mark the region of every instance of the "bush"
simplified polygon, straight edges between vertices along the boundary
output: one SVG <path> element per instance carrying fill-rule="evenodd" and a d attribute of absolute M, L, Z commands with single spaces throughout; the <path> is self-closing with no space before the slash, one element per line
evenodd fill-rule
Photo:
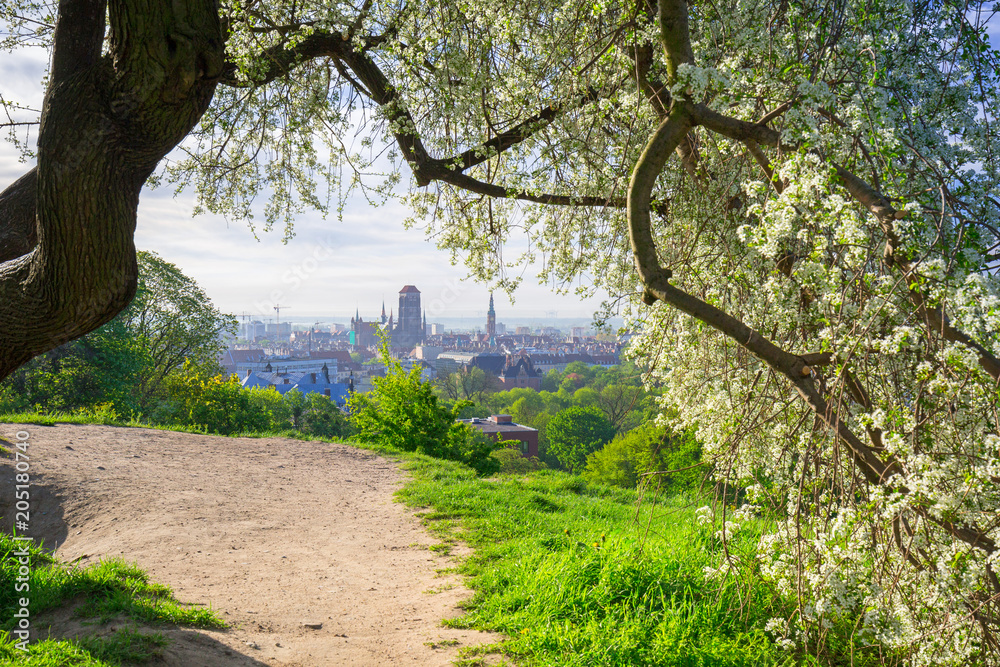
<path fill-rule="evenodd" d="M 248 395 L 250 409 L 258 413 L 261 417 L 261 422 L 267 422 L 272 430 L 284 430 L 292 428 L 292 419 L 290 410 L 282 395 L 272 386 L 268 387 L 257 387 L 242 390 Z"/>
<path fill-rule="evenodd" d="M 169 377 L 165 383 L 167 399 L 156 411 L 156 418 L 169 423 L 200 427 L 207 431 L 227 435 L 244 432 L 255 432 L 272 430 L 271 415 L 257 408 L 251 398 L 252 392 L 243 389 L 235 377 L 224 378 L 218 375 L 212 375 L 210 370 L 186 361 L 181 372 Z"/>
<path fill-rule="evenodd" d="M 354 431 L 346 416 L 329 397 L 315 393 L 306 395 L 305 407 L 301 416 L 301 423 L 299 428 L 302 432 L 310 435 L 331 438 L 343 438 L 351 435 Z"/>
<path fill-rule="evenodd" d="M 473 468 L 479 475 L 484 476 L 492 475 L 500 470 L 500 462 L 490 455 L 501 445 L 478 430 L 465 424 L 459 423 L 453 423 L 445 446 L 437 456 L 444 458 L 460 461 Z"/>
<path fill-rule="evenodd" d="M 651 472 L 679 471 L 656 476 L 657 483 L 668 485 L 671 492 L 687 491 L 697 487 L 705 477 L 707 470 L 698 464 L 701 454 L 700 445 L 690 432 L 676 434 L 663 427 L 659 427 L 651 423 L 647 423 L 629 432 L 618 436 L 603 448 L 588 455 L 583 475 L 587 480 L 627 488 L 634 488 Z"/>
<path fill-rule="evenodd" d="M 536 457 L 526 457 L 522 455 L 520 441 L 500 441 L 500 448 L 491 453 L 490 457 L 499 463 L 498 474 L 523 475 L 538 470 L 547 469 L 547 465 Z"/>
<path fill-rule="evenodd" d="M 380 355 L 388 371 L 384 377 L 372 379 L 373 389 L 367 393 L 355 393 L 348 401 L 351 423 L 357 430 L 357 436 L 361 441 L 381 444 L 404 451 L 413 451 L 440 458 L 458 460 L 474 468 L 481 474 L 490 474 L 498 468 L 498 464 L 488 456 L 497 445 L 490 440 L 481 439 L 470 433 L 467 426 L 456 423 L 456 418 L 469 403 L 461 401 L 449 409 L 440 404 L 430 384 L 422 381 L 420 367 L 407 372 L 389 354 L 387 344 L 383 339 Z"/>

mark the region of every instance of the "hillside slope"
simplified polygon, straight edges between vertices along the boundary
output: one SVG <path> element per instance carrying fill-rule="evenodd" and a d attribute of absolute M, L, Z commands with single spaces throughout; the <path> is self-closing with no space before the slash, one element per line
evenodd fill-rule
<path fill-rule="evenodd" d="M 391 499 L 403 480 L 393 462 L 347 446 L 273 438 L 259 439 L 213 437 L 163 431 L 82 425 L 47 426 L 3 424 L 0 437 L 12 442 L 18 429 L 30 432 L 32 507 L 30 535 L 44 539 L 60 559 L 89 563 L 106 556 L 123 556 L 137 562 L 155 580 L 171 586 L 180 601 L 210 605 L 231 625 L 227 631 L 173 630 L 162 664 L 190 667 L 216 665 L 332 666 L 341 665 L 446 665 L 456 658 L 459 647 L 497 640 L 488 634 L 439 627 L 442 619 L 459 614 L 456 604 L 470 594 L 454 576 L 440 577 L 435 571 L 455 564 L 427 548 L 435 542 L 408 510 Z M 33 619 L 34 628 L 51 627 L 52 635 L 69 636 L 88 630 L 64 613 Z M 0 458 L 0 483 L 5 528 L 12 524 L 13 461 Z"/>

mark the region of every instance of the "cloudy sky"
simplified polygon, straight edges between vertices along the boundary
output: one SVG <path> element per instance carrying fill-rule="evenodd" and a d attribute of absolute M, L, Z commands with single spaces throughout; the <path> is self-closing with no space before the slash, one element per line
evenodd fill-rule
<path fill-rule="evenodd" d="M 238 315 L 246 313 L 260 317 L 274 317 L 273 304 L 282 304 L 281 321 L 306 322 L 319 317 L 343 319 L 360 307 L 362 316 L 377 315 L 384 297 L 387 309 L 396 309 L 400 287 L 412 283 L 420 289 L 429 320 L 485 316 L 489 296 L 488 286 L 467 280 L 463 265 L 451 266 L 448 254 L 425 240 L 422 230 L 402 228 L 406 211 L 396 204 L 373 209 L 359 196 L 349 200 L 341 222 L 314 214 L 303 217 L 295 226 L 295 237 L 283 245 L 281 229 L 255 237 L 245 222 L 208 215 L 192 216 L 193 198 L 187 194 L 175 198 L 170 188 L 145 191 L 140 200 L 136 238 L 138 249 L 154 251 L 196 280 L 221 309 Z M 560 295 L 535 280 L 536 268 L 528 267 L 513 306 L 502 292 L 495 295 L 499 321 L 515 322 L 520 318 L 557 317 L 589 319 L 602 299 L 582 300 L 574 295 Z M 24 102 L 36 109 L 40 107 L 47 53 L 24 51 L 0 58 L 0 95 Z M 18 161 L 18 151 L 9 143 L 0 141 L 0 191 L 30 167 Z"/>
<path fill-rule="evenodd" d="M 193 201 L 190 196 L 175 197 L 168 189 L 144 192 L 139 208 L 136 238 L 139 249 L 153 250 L 198 281 L 220 308 L 231 313 L 270 317 L 277 302 L 284 306 L 281 319 L 304 322 L 320 317 L 343 319 L 360 307 L 363 316 L 377 314 L 383 298 L 390 309 L 398 302 L 397 291 L 405 284 L 416 284 L 431 320 L 483 316 L 488 303 L 489 287 L 466 280 L 464 267 L 450 265 L 449 255 L 425 240 L 421 230 L 402 228 L 406 212 L 393 204 L 373 210 L 361 197 L 350 199 L 341 222 L 310 215 L 297 222 L 295 238 L 282 245 L 280 230 L 254 237 L 243 220 L 230 221 L 211 215 L 192 217 Z M 559 295 L 534 279 L 538 267 L 525 267 L 522 286 L 515 295 L 516 303 L 513 307 L 503 292 L 496 295 L 499 321 L 515 322 L 519 319 L 552 316 L 588 319 L 601 302 L 599 297 L 583 300 L 574 295 Z M 27 50 L 0 58 L 0 96 L 25 102 L 37 109 L 41 102 L 41 83 L 48 55 L 44 52 Z M 19 162 L 17 149 L 0 140 L 0 191 L 29 167 Z M 996 20 L 990 30 L 993 44 L 998 44 Z"/>

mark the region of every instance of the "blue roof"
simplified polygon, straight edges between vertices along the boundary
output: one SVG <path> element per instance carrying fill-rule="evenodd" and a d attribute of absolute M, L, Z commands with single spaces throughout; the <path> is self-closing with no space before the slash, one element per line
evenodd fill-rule
<path fill-rule="evenodd" d="M 244 388 L 265 388 L 275 386 L 270 382 L 260 377 L 256 373 L 252 372 L 245 377 L 243 379 L 240 384 Z"/>
<path fill-rule="evenodd" d="M 340 404 L 345 403 L 349 395 L 347 384 L 337 383 L 310 384 L 300 383 L 291 386 L 283 385 L 289 388 L 284 391 L 279 390 L 283 394 L 292 389 L 296 389 L 304 394 L 315 393 L 323 395 L 329 390 L 331 400 Z"/>

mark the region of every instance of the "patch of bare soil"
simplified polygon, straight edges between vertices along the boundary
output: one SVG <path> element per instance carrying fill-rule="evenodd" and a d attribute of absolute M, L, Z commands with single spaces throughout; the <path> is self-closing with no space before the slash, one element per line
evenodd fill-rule
<path fill-rule="evenodd" d="M 411 512 L 391 498 L 404 479 L 393 462 L 348 446 L 274 438 L 258 439 L 213 437 L 154 430 L 76 425 L 46 426 L 3 424 L 0 436 L 12 443 L 18 429 L 30 432 L 32 503 L 30 536 L 42 538 L 60 559 L 85 564 L 116 555 L 135 561 L 156 581 L 169 585 L 181 602 L 210 605 L 231 627 L 223 631 L 154 628 L 172 638 L 160 664 L 182 667 L 265 665 L 282 666 L 447 665 L 456 659 L 460 647 L 497 641 L 493 634 L 442 628 L 441 620 L 460 614 L 456 605 L 470 594 L 456 575 L 438 572 L 455 566 L 455 560 L 428 550 L 435 542 Z M 34 620 L 41 635 L 70 636 L 96 631 L 63 612 Z M 0 459 L 0 485 L 5 527 L 12 522 L 13 463 Z"/>

